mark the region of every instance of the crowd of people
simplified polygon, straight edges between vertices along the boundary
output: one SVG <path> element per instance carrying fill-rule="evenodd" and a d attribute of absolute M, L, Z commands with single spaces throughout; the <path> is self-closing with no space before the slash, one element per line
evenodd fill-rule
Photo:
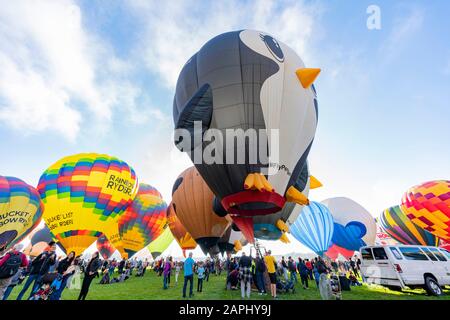
<path fill-rule="evenodd" d="M 196 261 L 192 258 L 192 253 L 183 261 L 176 261 L 170 256 L 151 261 L 147 259 L 139 260 L 135 258 L 118 260 L 101 260 L 98 252 L 94 252 L 87 260 L 71 251 L 64 257 L 56 257 L 56 244 L 52 241 L 42 253 L 30 260 L 26 255 L 21 252 L 21 245 L 16 245 L 0 258 L 0 299 L 7 300 L 15 287 L 23 283 L 22 287 L 16 298 L 21 301 L 26 295 L 28 300 L 60 300 L 64 290 L 75 286 L 74 280 L 80 280 L 78 301 L 86 299 L 92 282 L 98 276 L 100 284 L 109 284 L 127 281 L 132 275 L 143 278 L 148 268 L 162 278 L 162 291 L 171 288 L 171 277 L 176 287 L 182 272 L 183 282 L 181 293 L 183 298 L 194 296 L 194 284 L 196 279 L 196 292 L 202 293 L 211 275 L 220 276 L 222 272 L 226 273 L 224 290 L 241 290 L 241 299 L 250 298 L 253 290 L 260 295 L 267 295 L 269 291 L 271 295 L 276 300 L 279 293 L 295 292 L 295 284 L 300 283 L 302 288 L 306 290 L 310 289 L 310 281 L 314 281 L 318 288 L 321 275 L 332 272 L 347 280 L 350 286 L 359 286 L 360 267 L 361 261 L 356 256 L 344 261 L 333 261 L 319 257 L 308 259 L 284 257 L 277 261 L 269 249 L 265 254 L 257 252 L 256 257 L 249 256 L 244 253 L 234 256 L 227 254 L 226 258 L 214 257 Z"/>

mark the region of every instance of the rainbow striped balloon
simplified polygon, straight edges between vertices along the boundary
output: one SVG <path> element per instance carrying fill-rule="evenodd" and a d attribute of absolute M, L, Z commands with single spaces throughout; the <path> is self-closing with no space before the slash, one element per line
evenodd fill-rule
<path fill-rule="evenodd" d="M 44 219 L 51 231 L 68 252 L 75 251 L 77 255 L 81 253 L 103 234 L 105 234 L 113 246 L 123 253 L 118 227 L 119 217 L 130 204 L 135 196 L 137 183 L 134 170 L 125 162 L 109 155 L 92 153 L 84 153 L 65 157 L 48 168 L 42 175 L 39 181 L 38 188 L 45 206 Z"/>
<path fill-rule="evenodd" d="M 416 245 L 437 246 L 439 241 L 435 236 L 419 227 L 410 220 L 401 210 L 400 206 L 394 206 L 384 210 L 379 217 L 378 221 L 382 229 L 389 235 L 400 243 L 408 245 Z"/>
<path fill-rule="evenodd" d="M 155 239 L 161 234 L 166 223 L 166 213 L 167 205 L 163 199 L 161 194 L 153 187 L 147 184 L 140 183 L 137 195 L 131 204 L 126 210 L 119 220 L 119 230 L 124 248 L 130 258 L 138 251 L 142 249 Z"/>
<path fill-rule="evenodd" d="M 0 253 L 6 250 L 22 240 L 40 223 L 44 207 L 37 190 L 18 178 L 5 176 L 0 176 Z"/>
<path fill-rule="evenodd" d="M 433 180 L 410 188 L 404 195 L 402 201 L 402 210 L 410 220 L 420 227 L 428 231 L 438 237 L 444 240 L 450 240 L 450 180 Z"/>

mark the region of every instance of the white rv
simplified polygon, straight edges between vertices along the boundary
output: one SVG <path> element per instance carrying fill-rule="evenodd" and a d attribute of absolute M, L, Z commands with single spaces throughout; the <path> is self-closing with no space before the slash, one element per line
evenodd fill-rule
<path fill-rule="evenodd" d="M 440 248 L 429 246 L 403 245 L 388 245 L 384 246 L 369 246 L 360 248 L 361 260 L 361 272 L 365 282 L 382 285 L 394 289 L 402 289 L 406 287 L 413 288 L 423 288 L 431 295 L 441 295 L 443 286 L 450 285 L 450 252 Z"/>

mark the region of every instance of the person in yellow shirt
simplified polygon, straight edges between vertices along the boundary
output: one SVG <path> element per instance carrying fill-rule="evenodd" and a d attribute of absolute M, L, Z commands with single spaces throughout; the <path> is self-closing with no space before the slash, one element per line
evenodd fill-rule
<path fill-rule="evenodd" d="M 271 296 L 275 299 L 277 298 L 276 293 L 276 262 L 275 258 L 271 255 L 271 251 L 269 250 L 268 250 L 264 259 L 266 265 L 270 280 Z"/>

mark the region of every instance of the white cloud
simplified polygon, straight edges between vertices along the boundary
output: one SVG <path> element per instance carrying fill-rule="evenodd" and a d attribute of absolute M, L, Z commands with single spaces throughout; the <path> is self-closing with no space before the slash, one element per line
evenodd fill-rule
<path fill-rule="evenodd" d="M 175 86 L 178 75 L 183 65 L 202 45 L 215 36 L 225 32 L 247 28 L 268 31 L 275 36 L 296 50 L 305 59 L 307 43 L 313 37 L 312 33 L 315 21 L 315 16 L 319 14 L 319 10 L 312 5 L 307 5 L 300 1 L 289 0 L 282 3 L 271 0 L 264 1 L 262 0 L 246 2 L 236 0 L 232 1 L 226 1 L 202 2 L 193 0 L 181 1 L 168 1 L 156 4 L 153 2 L 137 0 L 131 2 L 131 7 L 144 24 L 144 33 L 142 40 L 145 63 L 150 70 L 160 76 L 166 85 L 171 88 Z"/>
<path fill-rule="evenodd" d="M 2 72 L 0 76 L 0 121 L 26 134 L 47 130 L 53 130 L 70 140 L 74 141 L 81 130 L 82 118 L 89 118 L 91 126 L 102 132 L 106 131 L 112 119 L 114 108 L 123 106 L 127 110 L 136 110 L 135 102 L 140 91 L 124 78 L 130 69 L 127 63 L 115 57 L 106 43 L 84 28 L 82 14 L 79 7 L 71 0 L 59 1 L 10 1 L 2 4 L 0 15 L 0 68 Z"/>
<path fill-rule="evenodd" d="M 392 30 L 389 35 L 384 44 L 380 48 L 383 55 L 386 61 L 389 61 L 398 56 L 403 48 L 408 42 L 422 26 L 424 21 L 424 13 L 419 8 L 413 7 L 407 15 L 400 18 L 396 19 L 393 25 Z"/>

